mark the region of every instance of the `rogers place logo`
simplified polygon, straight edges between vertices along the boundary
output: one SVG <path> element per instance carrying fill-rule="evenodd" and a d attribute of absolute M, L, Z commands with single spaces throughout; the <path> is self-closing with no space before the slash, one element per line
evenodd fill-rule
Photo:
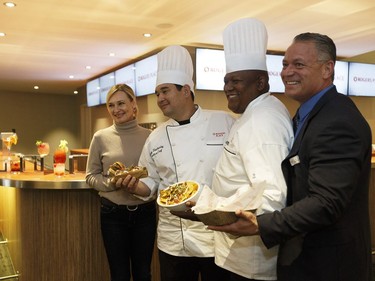
<path fill-rule="evenodd" d="M 366 77 L 362 77 L 354 76 L 353 79 L 354 82 L 362 82 L 369 83 L 373 83 L 375 82 L 375 78 Z"/>
<path fill-rule="evenodd" d="M 224 73 L 224 69 L 223 68 L 213 67 L 209 67 L 207 66 L 203 68 L 204 73 L 205 72 L 220 73 Z"/>

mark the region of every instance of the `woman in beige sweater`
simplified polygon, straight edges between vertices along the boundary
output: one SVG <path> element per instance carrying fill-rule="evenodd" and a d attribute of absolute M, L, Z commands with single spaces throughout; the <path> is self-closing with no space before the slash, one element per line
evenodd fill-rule
<path fill-rule="evenodd" d="M 110 269 L 112 281 L 129 281 L 131 274 L 134 281 L 151 281 L 150 267 L 155 237 L 156 225 L 156 216 L 155 199 L 153 198 L 146 202 L 134 196 L 125 189 L 121 179 L 114 183 L 108 175 L 108 169 L 114 162 L 119 161 L 128 166 L 137 165 L 143 146 L 151 130 L 139 126 L 136 118 L 138 109 L 134 92 L 130 87 L 124 84 L 120 84 L 112 87 L 107 94 L 106 105 L 113 122 L 112 126 L 100 130 L 95 133 L 90 145 L 86 175 L 86 182 L 98 191 L 101 199 L 101 229 Z"/>

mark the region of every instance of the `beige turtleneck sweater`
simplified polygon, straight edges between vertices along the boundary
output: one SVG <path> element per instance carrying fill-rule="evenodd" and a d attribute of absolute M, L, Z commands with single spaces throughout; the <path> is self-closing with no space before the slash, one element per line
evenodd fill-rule
<path fill-rule="evenodd" d="M 100 130 L 95 133 L 93 137 L 90 145 L 86 173 L 86 181 L 88 185 L 99 191 L 99 195 L 104 197 L 117 204 L 131 205 L 147 203 L 146 202 L 134 196 L 123 189 L 116 189 L 114 185 L 109 183 L 109 179 L 107 176 L 107 172 L 110 165 L 117 161 L 121 162 L 127 166 L 137 165 L 144 144 L 151 131 L 138 125 L 136 120 L 131 121 L 120 125 L 113 124 L 112 126 Z"/>

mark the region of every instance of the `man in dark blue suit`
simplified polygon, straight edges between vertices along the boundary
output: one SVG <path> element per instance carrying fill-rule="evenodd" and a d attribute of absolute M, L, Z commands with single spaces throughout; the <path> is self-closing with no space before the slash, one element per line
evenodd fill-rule
<path fill-rule="evenodd" d="M 278 281 L 371 281 L 371 241 L 368 202 L 368 193 L 371 165 L 371 131 L 368 124 L 355 105 L 348 97 L 338 93 L 333 83 L 336 48 L 334 42 L 327 36 L 315 33 L 304 33 L 295 37 L 285 54 L 281 75 L 285 86 L 285 95 L 301 103 L 295 118 L 298 125 L 295 134 L 295 141 L 289 155 L 281 164 L 288 188 L 287 205 L 283 210 L 255 217 L 251 212 L 236 211 L 240 218 L 235 224 L 219 227 L 210 227 L 211 229 L 228 232 L 234 235 L 260 235 L 264 244 L 269 248 L 280 244 L 278 260 Z"/>

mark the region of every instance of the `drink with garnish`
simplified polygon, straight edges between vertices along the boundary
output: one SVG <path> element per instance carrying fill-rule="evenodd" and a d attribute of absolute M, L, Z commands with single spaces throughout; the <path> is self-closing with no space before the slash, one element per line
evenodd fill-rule
<path fill-rule="evenodd" d="M 54 155 L 54 174 L 58 176 L 61 176 L 65 174 L 65 168 L 66 154 L 68 151 L 68 145 L 67 147 L 68 142 L 65 140 L 61 140 L 58 148 L 55 150 Z"/>
<path fill-rule="evenodd" d="M 48 155 L 50 151 L 50 148 L 49 143 L 40 141 L 37 141 L 36 143 L 38 154 L 41 156 L 39 157 L 44 157 Z"/>

